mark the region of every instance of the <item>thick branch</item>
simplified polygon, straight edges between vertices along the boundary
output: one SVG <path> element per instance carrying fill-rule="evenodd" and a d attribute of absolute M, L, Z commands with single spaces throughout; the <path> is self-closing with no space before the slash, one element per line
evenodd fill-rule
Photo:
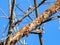
<path fill-rule="evenodd" d="M 28 34 L 30 33 L 28 32 L 30 32 L 35 29 L 36 29 L 37 26 L 41 25 L 44 21 L 48 20 L 50 16 L 51 16 L 55 13 L 60 9 L 60 0 L 59 0 L 56 2 L 57 3 L 53 5 L 41 15 L 38 17 L 31 23 L 27 25 L 17 32 L 12 39 L 10 43 L 10 45 L 13 45 L 20 39 L 24 36 Z"/>
<path fill-rule="evenodd" d="M 45 23 L 56 19 L 60 18 L 60 16 L 56 16 L 51 18 L 50 18 L 43 23 Z M 39 34 L 43 33 L 43 32 L 39 30 L 37 33 L 37 31 L 33 32 L 29 32 L 32 34 Z"/>

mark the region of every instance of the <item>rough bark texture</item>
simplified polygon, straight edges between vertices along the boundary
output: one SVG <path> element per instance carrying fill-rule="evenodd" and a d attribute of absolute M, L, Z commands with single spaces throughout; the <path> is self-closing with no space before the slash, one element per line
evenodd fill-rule
<path fill-rule="evenodd" d="M 37 26 L 41 25 L 44 21 L 48 20 L 51 15 L 52 17 L 52 14 L 56 13 L 60 8 L 60 0 L 59 0 L 56 2 L 57 3 L 53 5 L 41 15 L 38 17 L 31 23 L 27 25 L 17 32 L 13 37 L 10 42 L 10 45 L 13 45 L 20 39 L 24 36 L 28 34 L 30 33 L 28 32 L 30 32 L 35 29 L 36 29 Z"/>

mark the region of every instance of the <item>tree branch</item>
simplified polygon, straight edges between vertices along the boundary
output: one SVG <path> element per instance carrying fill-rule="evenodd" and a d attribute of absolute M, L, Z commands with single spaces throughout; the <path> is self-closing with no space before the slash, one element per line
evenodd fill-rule
<path fill-rule="evenodd" d="M 50 18 L 44 22 L 42 23 L 45 23 L 56 19 L 60 18 L 60 16 L 57 16 Z"/>
<path fill-rule="evenodd" d="M 35 9 L 36 17 L 37 19 L 38 15 L 38 11 L 37 4 L 37 0 L 34 0 Z M 40 34 L 38 34 L 40 42 L 40 45 L 43 45 L 42 37 L 42 33 L 40 31 Z M 38 29 L 39 31 L 40 27 L 39 25 L 37 29 Z M 43 4 L 45 1 L 47 0 L 43 0 Z"/>
<path fill-rule="evenodd" d="M 32 10 L 28 12 L 21 18 L 15 23 L 15 25 L 18 24 L 26 17 L 36 9 L 34 7 Z M 36 8 L 37 8 L 45 2 L 45 0 L 42 1 L 42 2 L 38 4 Z"/>
<path fill-rule="evenodd" d="M 10 45 L 10 41 L 12 37 L 12 33 L 11 35 L 12 31 L 12 29 L 14 25 L 14 12 L 15 0 L 12 0 L 11 12 L 10 19 L 10 24 L 8 32 L 8 37 L 6 41 L 6 44 L 4 45 Z"/>
<path fill-rule="evenodd" d="M 9 5 L 8 3 L 9 7 L 9 16 L 11 16 L 11 0 L 8 0 Z"/>
<path fill-rule="evenodd" d="M 21 11 L 26 14 L 27 12 L 23 10 L 16 5 L 17 8 Z M 32 20 L 30 16 L 28 14 L 28 17 Z M 29 11 L 30 8 L 31 10 L 30 6 L 27 10 Z"/>
<path fill-rule="evenodd" d="M 4 12 L 2 8 L 0 8 L 0 10 L 5 17 L 8 17 L 5 12 Z"/>
<path fill-rule="evenodd" d="M 37 0 L 34 0 L 34 4 L 35 8 L 36 17 L 38 17 L 38 13 L 37 4 Z"/>
<path fill-rule="evenodd" d="M 47 10 L 41 15 L 38 17 L 31 23 L 27 25 L 21 29 L 15 34 L 10 42 L 10 45 L 14 45 L 16 42 L 24 36 L 29 34 L 29 32 L 30 32 L 35 29 L 36 29 L 37 26 L 41 25 L 44 21 L 48 20 L 50 16 L 51 16 L 55 13 L 60 9 L 60 0 L 59 0 Z"/>

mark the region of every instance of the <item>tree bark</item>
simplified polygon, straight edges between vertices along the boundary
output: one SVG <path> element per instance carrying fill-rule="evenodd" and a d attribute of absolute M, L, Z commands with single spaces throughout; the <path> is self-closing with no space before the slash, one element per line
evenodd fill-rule
<path fill-rule="evenodd" d="M 33 22 L 29 24 L 24 27 L 16 33 L 13 37 L 10 42 L 10 45 L 13 45 L 20 39 L 24 36 L 29 34 L 29 32 L 30 32 L 35 29 L 36 29 L 36 27 L 40 25 L 44 22 L 49 19 L 49 17 L 53 15 L 55 13 L 60 9 L 60 0 L 57 1 L 57 2 L 48 9 L 42 14 L 33 21 L 31 21 Z"/>

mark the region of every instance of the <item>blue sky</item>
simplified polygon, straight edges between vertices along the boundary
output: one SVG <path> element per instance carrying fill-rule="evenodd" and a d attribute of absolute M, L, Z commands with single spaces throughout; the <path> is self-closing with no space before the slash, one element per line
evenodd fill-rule
<path fill-rule="evenodd" d="M 58 19 L 48 22 L 45 24 L 44 29 L 45 30 L 45 33 L 43 34 L 44 45 L 60 45 L 60 36 L 59 35 L 60 34 L 60 30 L 59 27 L 60 27 L 60 24 L 59 24 L 59 19 Z M 7 33 L 8 33 L 8 27 L 9 25 L 7 26 L 8 23 L 9 21 L 8 19 L 5 18 L 0 18 L 0 39 L 3 38 L 7 37 Z M 33 6 L 34 7 L 33 5 L 34 5 L 33 0 L 16 0 L 16 4 L 18 4 L 18 5 L 22 10 L 26 10 L 29 6 Z M 39 39 L 37 34 L 29 34 L 29 36 L 27 38 L 29 39 L 27 39 L 27 45 L 39 45 Z M 48 4 L 43 4 L 38 8 L 38 11 L 39 11 L 39 15 L 42 14 L 45 10 L 47 10 L 50 6 L 53 5 L 55 2 L 53 2 L 57 0 L 47 0 L 47 2 L 52 2 Z M 0 8 L 2 8 L 3 10 L 6 13 L 7 16 L 9 16 L 9 7 L 8 7 L 8 0 L 2 0 L 0 1 Z M 20 23 L 20 25 L 19 25 L 17 30 L 21 29 L 23 27 L 29 23 L 31 23 L 31 20 L 27 17 L 25 19 L 23 19 L 23 21 Z M 33 12 L 30 14 L 30 17 L 34 20 L 36 17 L 35 17 L 35 12 Z M 18 10 L 18 8 L 15 9 L 15 14 L 18 14 L 19 12 L 22 12 L 20 10 Z M 16 19 L 17 20 L 24 15 L 24 13 L 21 14 Z M 0 10 L 0 16 L 4 16 L 4 14 L 2 14 L 1 10 Z M 59 12 L 56 13 L 56 14 L 53 15 L 56 16 L 59 14 Z M 3 31 L 5 30 L 4 36 L 2 36 Z M 37 0 L 38 3 L 41 2 L 42 0 Z M 7 26 L 7 29 L 6 30 L 3 28 Z M 27 12 L 27 11 L 26 12 Z M 52 16 L 53 17 L 53 16 Z M 1 41 L 1 40 L 0 41 Z"/>

